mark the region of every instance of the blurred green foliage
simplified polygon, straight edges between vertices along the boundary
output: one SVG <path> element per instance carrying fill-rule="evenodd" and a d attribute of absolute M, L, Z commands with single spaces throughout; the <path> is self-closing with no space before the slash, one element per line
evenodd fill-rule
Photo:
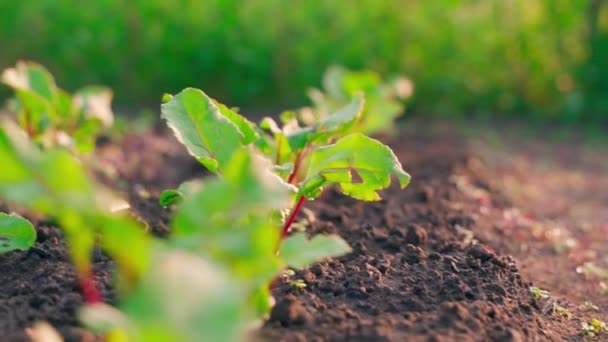
<path fill-rule="evenodd" d="M 217 99 L 247 106 L 275 106 L 304 101 L 304 89 L 318 84 L 326 65 L 341 64 L 354 69 L 369 68 L 386 75 L 403 72 L 416 83 L 416 92 L 412 104 L 416 111 L 448 115 L 472 113 L 507 113 L 524 116 L 551 116 L 573 121 L 608 121 L 608 7 L 603 0 L 457 0 L 434 1 L 412 0 L 305 1 L 257 0 L 134 0 L 130 1 L 110 0 L 79 2 L 71 0 L 0 1 L 0 37 L 3 43 L 0 67 L 13 66 L 16 59 L 33 59 L 46 65 L 69 90 L 88 83 L 102 83 L 115 89 L 118 103 L 157 104 L 163 92 L 174 92 L 186 86 L 204 87 Z"/>

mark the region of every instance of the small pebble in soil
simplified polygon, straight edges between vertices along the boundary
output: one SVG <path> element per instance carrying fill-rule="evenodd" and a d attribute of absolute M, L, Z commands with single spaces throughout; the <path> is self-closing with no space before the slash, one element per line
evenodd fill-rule
<path fill-rule="evenodd" d="M 419 225 L 415 224 L 412 224 L 407 227 L 407 233 L 405 237 L 406 242 L 415 246 L 423 246 L 426 242 L 428 238 L 427 233 L 425 229 Z"/>
<path fill-rule="evenodd" d="M 273 308 L 270 315 L 270 321 L 276 321 L 280 323 L 285 326 L 298 325 L 302 325 L 311 320 L 311 316 L 308 312 L 297 299 L 292 296 L 288 296 L 278 302 Z"/>
<path fill-rule="evenodd" d="M 428 202 L 433 198 L 434 192 L 433 188 L 429 186 L 423 186 L 418 192 L 416 196 L 422 202 Z"/>
<path fill-rule="evenodd" d="M 486 261 L 495 258 L 494 254 L 490 252 L 487 248 L 481 245 L 477 244 L 478 245 L 473 245 L 469 247 L 468 252 L 471 256 L 482 261 Z"/>

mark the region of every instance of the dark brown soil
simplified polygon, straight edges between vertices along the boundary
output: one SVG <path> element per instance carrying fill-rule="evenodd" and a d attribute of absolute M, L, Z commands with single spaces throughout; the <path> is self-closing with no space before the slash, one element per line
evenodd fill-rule
<path fill-rule="evenodd" d="M 569 307 L 574 305 L 567 293 L 558 293 L 564 296 L 538 301 L 530 293 L 531 279 L 542 282 L 542 274 L 535 276 L 520 271 L 525 254 L 514 253 L 516 242 L 510 243 L 497 227 L 505 210 L 516 205 L 508 193 L 493 181 L 495 169 L 487 167 L 483 173 L 474 166 L 481 163 L 463 140 L 441 131 L 440 135 L 409 132 L 392 143 L 404 166 L 413 176 L 412 184 L 405 190 L 391 188 L 384 193 L 384 200 L 373 203 L 358 202 L 330 191 L 321 199 L 308 205 L 315 215 L 309 233 L 337 233 L 344 237 L 355 250 L 352 254 L 317 264 L 297 273 L 294 278 L 303 279 L 307 286 L 297 290 L 286 281 L 278 284 L 274 291 L 276 304 L 259 337 L 274 341 L 556 341 L 583 339 L 578 330 L 581 320 L 569 320 L 554 312 L 554 303 Z M 82 302 L 75 276 L 59 232 L 50 222 L 36 221 L 39 237 L 36 245 L 48 253 L 16 252 L 0 256 L 0 334 L 2 342 L 26 340 L 23 329 L 38 320 L 50 321 L 69 341 L 83 338 L 84 331 L 78 327 L 75 312 Z M 166 133 L 154 132 L 146 135 L 129 137 L 121 145 L 105 144 L 99 152 L 99 164 L 105 166 L 101 178 L 127 194 L 136 215 L 159 235 L 168 235 L 167 222 L 170 213 L 156 205 L 156 198 L 162 189 L 172 187 L 202 171 Z M 113 302 L 111 261 L 98 252 L 95 257 L 96 276 L 108 301 Z M 537 263 L 545 263 L 545 254 L 539 253 Z M 516 259 L 499 253 L 513 253 Z"/>
<path fill-rule="evenodd" d="M 305 280 L 306 289 L 295 289 L 287 283 L 281 284 L 274 292 L 278 302 L 262 332 L 268 340 L 295 341 L 417 341 L 531 341 L 564 340 L 562 323 L 545 310 L 530 294 L 530 283 L 521 277 L 516 261 L 509 257 L 494 254 L 484 241 L 472 245 L 471 228 L 484 229 L 478 219 L 480 200 L 469 198 L 452 182 L 456 171 L 470 160 L 461 142 L 448 138 L 441 143 L 434 143 L 420 136 L 416 139 L 400 140 L 399 155 L 406 169 L 412 173 L 414 181 L 407 190 L 391 189 L 384 194 L 385 200 L 375 203 L 361 203 L 332 192 L 322 201 L 310 206 L 317 215 L 317 220 L 310 233 L 339 233 L 356 249 L 352 255 L 321 263 L 295 275 Z M 482 185 L 485 179 L 475 179 Z"/>
<path fill-rule="evenodd" d="M 75 272 L 68 255 L 60 230 L 42 222 L 37 222 L 38 235 L 36 245 L 39 251 L 32 250 L 28 252 L 13 252 L 0 256 L 0 341 L 28 341 L 24 333 L 24 328 L 37 321 L 47 321 L 55 327 L 65 337 L 66 341 L 80 341 L 85 336 L 92 336 L 79 327 L 76 316 L 76 310 L 83 302 Z M 111 302 L 113 298 L 111 274 L 112 265 L 110 260 L 101 253 L 95 252 L 94 257 L 95 278 L 105 298 Z"/>

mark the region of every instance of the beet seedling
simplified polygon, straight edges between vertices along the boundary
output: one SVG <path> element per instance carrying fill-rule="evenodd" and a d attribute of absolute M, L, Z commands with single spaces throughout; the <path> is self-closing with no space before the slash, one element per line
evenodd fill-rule
<path fill-rule="evenodd" d="M 104 192 L 98 191 L 95 186 L 89 179 L 80 161 L 63 148 L 52 148 L 42 151 L 32 144 L 23 132 L 10 121 L 5 121 L 0 129 L 0 163 L 3 167 L 0 177 L 0 195 L 5 201 L 57 219 L 67 238 L 70 252 L 78 273 L 84 297 L 87 302 L 97 302 L 102 300 L 94 280 L 90 260 L 93 247 L 96 242 L 118 262 L 119 269 L 127 285 L 136 279 L 148 262 L 147 252 L 150 247 L 150 239 L 140 226 L 128 218 L 112 215 L 107 206 L 108 202 Z M 28 243 L 33 239 L 29 236 Z M 130 248 L 124 249 L 125 244 Z"/>
<path fill-rule="evenodd" d="M 18 62 L 14 68 L 8 68 L 2 72 L 1 81 L 14 90 L 16 96 L 8 101 L 9 118 L 3 117 L 2 152 L 4 171 L 1 187 L 11 192 L 2 193 L 3 199 L 17 203 L 22 203 L 27 207 L 48 215 L 56 215 L 65 221 L 68 240 L 73 239 L 80 241 L 71 245 L 73 258 L 79 271 L 84 296 L 92 301 L 100 300 L 88 261 L 94 238 L 92 234 L 85 234 L 92 229 L 74 228 L 85 224 L 84 218 L 96 213 L 84 213 L 78 210 L 67 210 L 72 203 L 76 209 L 83 205 L 92 205 L 91 187 L 83 173 L 81 165 L 67 154 L 58 150 L 60 148 L 75 154 L 91 152 L 94 148 L 96 135 L 113 124 L 111 105 L 112 92 L 107 88 L 96 86 L 88 86 L 71 95 L 57 86 L 53 77 L 43 66 L 30 62 Z M 11 187 L 10 181 L 17 181 L 23 188 Z M 0 217 L 0 222 L 7 221 L 7 217 Z M 9 159 L 13 165 L 6 166 Z"/>
<path fill-rule="evenodd" d="M 258 314 L 263 314 L 269 310 L 268 299 L 270 295 L 267 284 L 286 266 L 300 268 L 329 256 L 337 256 L 351 251 L 346 242 L 337 236 L 318 236 L 308 239 L 301 233 L 288 237 L 291 228 L 306 199 L 315 199 L 328 185 L 338 185 L 341 192 L 354 198 L 369 201 L 381 199 L 377 192 L 390 186 L 392 174 L 396 176 L 401 187 L 405 187 L 410 179 L 391 150 L 380 142 L 357 132 L 364 106 L 364 95 L 357 95 L 343 108 L 305 126 L 295 116 L 283 115 L 283 127 L 279 126 L 273 119 L 266 118 L 257 126 L 239 114 L 194 88 L 188 88 L 174 96 L 166 95 L 160 111 L 177 138 L 195 159 L 218 177 L 214 180 L 203 182 L 201 190 L 184 196 L 184 190 L 166 190 L 161 196 L 161 204 L 170 205 L 182 200 L 175 217 L 173 235 L 179 246 L 204 253 L 223 264 L 245 283 L 251 284 L 249 290 Z M 292 211 L 286 212 L 291 203 Z"/>
<path fill-rule="evenodd" d="M 355 131 L 364 107 L 364 99 L 362 95 L 355 96 L 350 103 L 334 113 L 303 127 L 296 117 L 284 116 L 282 128 L 270 118 L 263 119 L 259 128 L 237 113 L 209 97 L 198 89 L 188 88 L 175 96 L 166 96 L 161 112 L 163 117 L 178 139 L 197 160 L 212 172 L 222 176 L 222 171 L 236 152 L 242 150 L 258 150 L 274 163 L 273 171 L 286 182 L 297 188 L 294 205 L 289 216 L 285 219 L 280 239 L 284 239 L 288 234 L 291 226 L 307 198 L 315 199 L 326 185 L 337 184 L 343 193 L 355 198 L 368 201 L 381 199 L 376 192 L 389 186 L 393 173 L 397 177 L 402 188 L 409 183 L 410 176 L 404 171 L 393 152 L 380 142 Z"/>
<path fill-rule="evenodd" d="M 345 105 L 359 92 L 363 92 L 366 99 L 366 107 L 363 111 L 361 120 L 356 125 L 356 131 L 366 134 L 372 134 L 382 131 L 390 131 L 392 122 L 403 113 L 404 109 L 403 101 L 411 97 L 413 93 L 413 83 L 405 77 L 398 77 L 386 82 L 376 73 L 370 70 L 354 71 L 338 65 L 334 65 L 327 68 L 322 80 L 322 89 L 313 88 L 309 92 L 309 96 L 313 104 L 312 108 L 305 108 L 299 111 L 301 118 L 307 121 L 317 121 L 329 115 Z"/>
<path fill-rule="evenodd" d="M 56 146 L 62 146 L 79 153 L 90 152 L 94 149 L 95 138 L 102 129 L 110 127 L 113 122 L 113 114 L 111 108 L 112 91 L 107 88 L 98 86 L 87 86 L 71 95 L 57 86 L 53 77 L 43 66 L 30 62 L 18 62 L 16 67 L 4 70 L 1 77 L 1 82 L 12 88 L 16 96 L 8 102 L 8 111 L 14 114 L 14 119 L 33 141 L 45 148 Z"/>

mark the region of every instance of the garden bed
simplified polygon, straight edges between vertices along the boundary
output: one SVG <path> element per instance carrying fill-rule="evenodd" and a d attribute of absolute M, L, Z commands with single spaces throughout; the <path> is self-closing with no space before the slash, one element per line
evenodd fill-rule
<path fill-rule="evenodd" d="M 521 275 L 517 260 L 493 251 L 497 242 L 505 239 L 495 227 L 504 209 L 513 205 L 490 181 L 491 174 L 474 171 L 479 161 L 469 150 L 464 140 L 444 133 L 439 136 L 407 133 L 387 140 L 413 178 L 411 185 L 403 191 L 394 186 L 384 192 L 382 201 L 371 203 L 358 202 L 330 190 L 317 201 L 307 205 L 314 214 L 308 233 L 339 233 L 353 248 L 353 254 L 316 264 L 294 275 L 294 279 L 302 279 L 307 287 L 293 287 L 288 280 L 278 283 L 273 293 L 277 303 L 259 334 L 262 339 L 292 341 L 350 340 L 354 341 L 459 340 L 534 341 L 580 339 L 578 320 L 570 320 L 555 312 L 555 305 L 568 306 L 564 301 L 537 299 L 530 291 L 530 279 Z M 59 230 L 51 222 L 28 216 L 38 229 L 37 249 L 27 252 L 13 252 L 0 256 L 0 334 L 7 341 L 26 340 L 25 328 L 39 320 L 49 321 L 70 341 L 93 337 L 77 325 L 76 310 L 83 302 L 76 277 Z M 182 181 L 203 174 L 203 170 L 166 131 L 157 131 L 125 138 L 121 144 L 105 143 L 99 148 L 98 159 L 107 171 L 101 179 L 128 194 L 133 213 L 159 236 L 167 236 L 169 211 L 158 206 L 157 195 L 164 189 L 177 186 Z M 105 299 L 112 303 L 115 297 L 112 287 L 113 262 L 100 253 L 95 253 L 95 275 Z M 120 180 L 119 184 L 110 180 L 113 172 Z M 499 248 L 508 251 L 508 241 Z"/>

